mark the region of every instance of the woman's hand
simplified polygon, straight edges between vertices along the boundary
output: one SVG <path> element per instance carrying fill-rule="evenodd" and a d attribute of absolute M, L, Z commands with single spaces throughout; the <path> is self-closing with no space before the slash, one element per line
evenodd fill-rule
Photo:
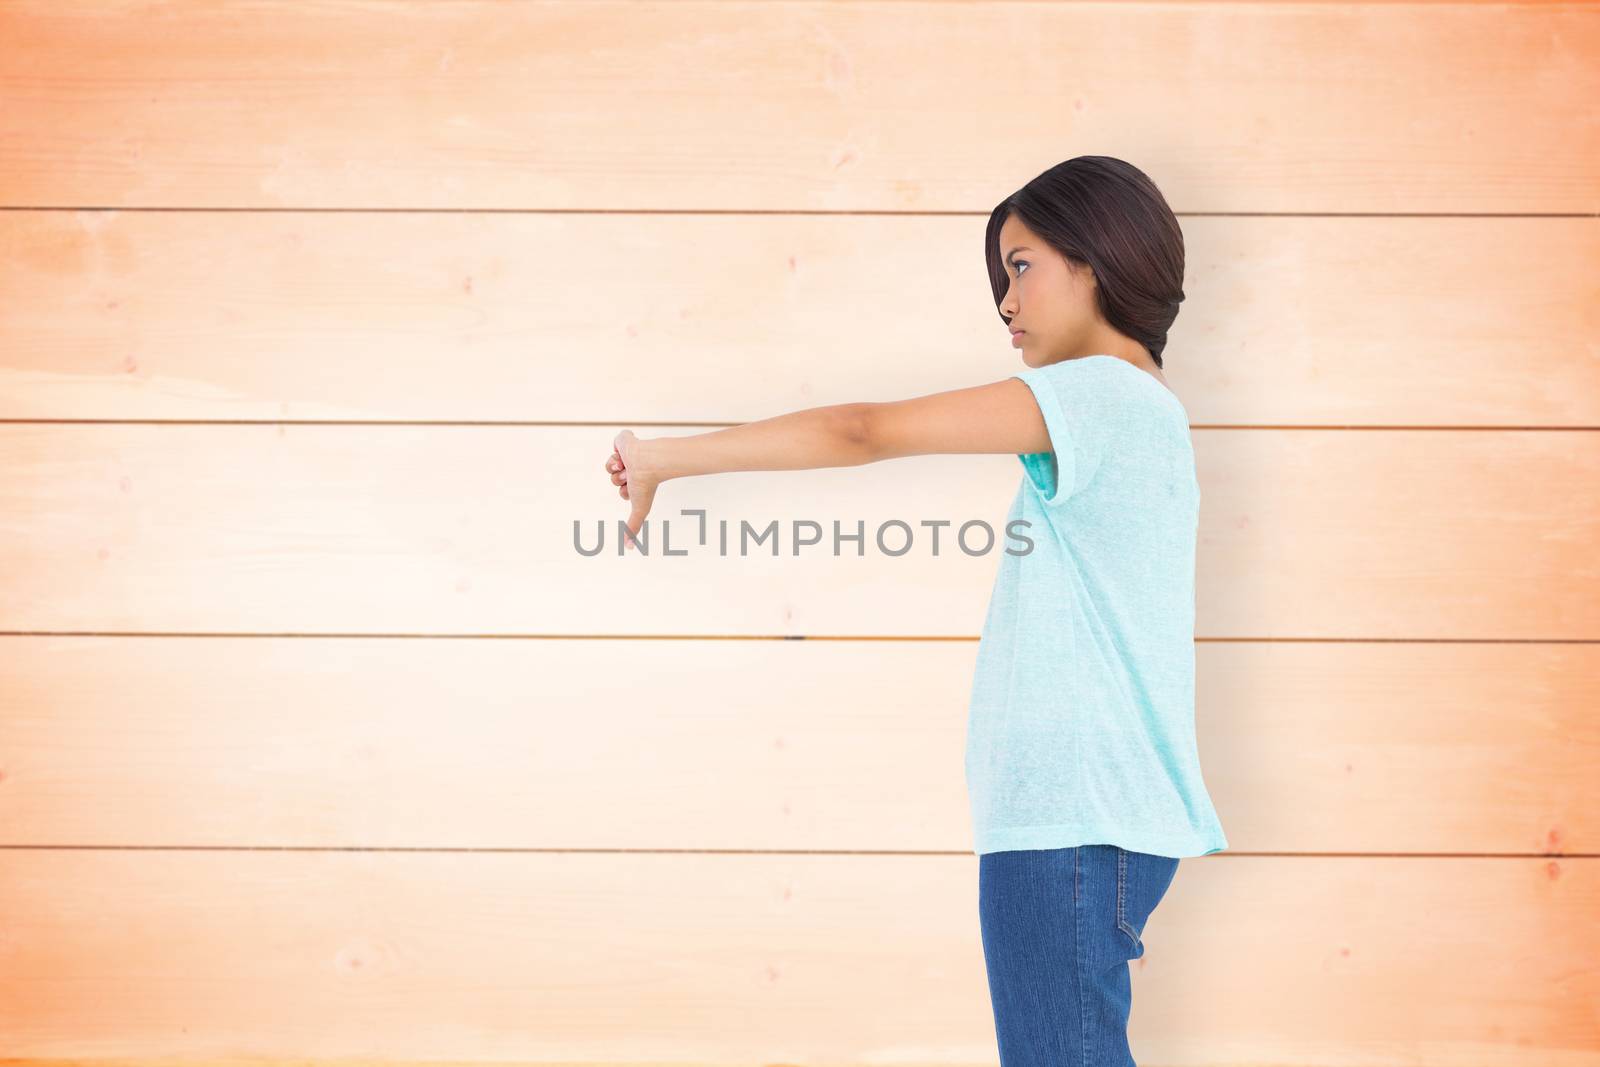
<path fill-rule="evenodd" d="M 658 471 L 651 469 L 645 444 L 629 430 L 623 430 L 616 435 L 613 452 L 606 462 L 606 469 L 611 475 L 612 484 L 619 486 L 619 495 L 631 503 L 632 509 L 626 525 L 629 537 L 624 540 L 624 549 L 637 546 L 632 540 L 639 532 L 652 504 L 656 489 L 662 480 Z"/>

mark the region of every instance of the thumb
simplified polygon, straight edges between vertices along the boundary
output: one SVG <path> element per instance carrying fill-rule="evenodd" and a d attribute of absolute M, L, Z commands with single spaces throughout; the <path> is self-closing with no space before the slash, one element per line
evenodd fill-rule
<path fill-rule="evenodd" d="M 625 550 L 639 547 L 631 540 L 639 534 L 651 506 L 655 492 L 654 486 L 647 488 L 630 485 L 630 500 L 632 507 L 626 526 L 629 535 L 624 544 Z"/>

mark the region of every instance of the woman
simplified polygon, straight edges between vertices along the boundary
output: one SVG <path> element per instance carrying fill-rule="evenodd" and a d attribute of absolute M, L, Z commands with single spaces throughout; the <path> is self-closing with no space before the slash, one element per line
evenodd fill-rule
<path fill-rule="evenodd" d="M 847 466 L 927 453 L 1017 453 L 1025 470 L 1006 523 L 1025 519 L 1032 549 L 1003 553 L 982 633 L 971 693 L 965 768 L 979 868 L 979 919 L 1002 1067 L 1132 1067 L 1126 1029 L 1132 1004 L 1128 961 L 1144 956 L 1144 926 L 1175 876 L 1179 859 L 1223 851 L 1228 845 L 1202 780 L 1194 727 L 1194 567 L 1199 494 L 1186 409 L 1165 382 L 1162 352 L 1182 298 L 1184 251 L 1181 229 L 1158 189 L 1140 170 L 1118 159 L 1084 155 L 1045 171 L 993 209 L 984 240 L 993 297 L 1027 368 L 1002 381 L 893 402 L 825 406 L 690 437 L 641 439 L 623 430 L 605 467 L 631 509 L 627 531 L 637 536 L 661 482 L 693 474 Z"/>

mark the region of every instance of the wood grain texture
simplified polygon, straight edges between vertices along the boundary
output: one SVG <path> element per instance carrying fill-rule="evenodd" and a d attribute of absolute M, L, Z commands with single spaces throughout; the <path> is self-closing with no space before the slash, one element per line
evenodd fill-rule
<path fill-rule="evenodd" d="M 1133 1052 L 1149 1067 L 1600 1067 L 1600 562 L 1600 4 L 487 2 L 57 3 L 0 3 L 0 1063 L 72 1062 L 994 1064 L 961 759 L 976 635 L 999 557 L 932 549 L 922 521 L 1001 521 L 1021 474 L 1013 456 L 925 456 L 853 469 L 716 476 L 665 486 L 654 513 L 687 549 L 690 507 L 717 521 L 781 522 L 783 556 L 580 557 L 571 530 L 626 514 L 599 467 L 618 428 L 682 434 L 828 403 L 902 398 L 1002 378 L 1018 368 L 988 293 L 980 243 L 987 210 L 1033 174 L 1077 153 L 1122 156 L 1155 178 L 1186 231 L 1186 302 L 1165 355 L 1192 422 L 1201 488 L 1197 737 L 1230 852 L 1183 864 L 1134 964 Z M 789 555 L 795 518 L 868 530 L 863 556 Z M 890 518 L 913 524 L 914 549 L 893 559 L 871 541 Z"/>
<path fill-rule="evenodd" d="M 1600 209 L 1599 10 L 1595 5 L 1437 4 L 540 3 L 446 2 L 215 5 L 179 4 L 61 5 L 35 0 L 3 8 L 0 129 L 0 203 L 8 206 L 859 211 L 966 212 L 990 207 L 1027 177 L 1082 149 L 1139 161 L 1180 212 L 1593 213 Z"/>
<path fill-rule="evenodd" d="M 114 1056 L 159 1049 L 209 1058 L 251 1054 L 308 1063 L 348 1057 L 410 1061 L 472 1052 L 477 1061 L 716 1063 L 994 1063 L 993 1023 L 985 997 L 973 857 L 840 854 L 382 852 L 170 851 L 0 851 L 0 913 L 8 917 L 0 975 L 0 1034 L 31 1057 Z M 1596 860 L 1441 857 L 1238 857 L 1184 863 L 1147 927 L 1146 956 L 1133 964 L 1132 1047 L 1143 1062 L 1175 1065 L 1421 1061 L 1451 1067 L 1587 1064 L 1600 988 L 1593 917 L 1600 905 Z"/>
<path fill-rule="evenodd" d="M 971 848 L 961 761 L 976 641 L 484 639 L 7 636 L 0 644 L 0 841 L 13 847 L 741 850 L 965 853 Z M 1600 645 L 1580 643 L 1199 642 L 1197 736 L 1208 788 L 1236 853 L 1345 855 L 1358 866 L 1372 853 L 1575 857 L 1599 853 Z"/>
<path fill-rule="evenodd" d="M 1003 378 L 1021 366 L 990 295 L 982 255 L 984 216 L 178 212 L 15 212 L 0 218 L 0 418 L 574 422 L 609 426 L 750 421 L 799 407 L 920 395 Z M 1254 217 L 1185 216 L 1186 297 L 1165 349 L 1166 372 L 1196 426 L 1596 427 L 1600 411 L 1600 218 Z"/>
<path fill-rule="evenodd" d="M 1023 476 L 1013 455 L 924 455 L 855 467 L 783 472 L 735 472 L 665 483 L 649 520 L 651 558 L 620 554 L 617 529 L 628 510 L 603 470 L 613 431 L 574 427 L 68 425 L 0 425 L 0 513 L 25 519 L 0 526 L 0 555 L 13 573 L 0 588 L 0 629 L 11 631 L 409 634 L 977 636 L 1002 551 L 1022 551 L 1027 530 L 1006 531 L 1006 509 Z M 1600 505 L 1600 435 L 1581 431 L 1202 430 L 1194 433 L 1201 489 L 1195 634 L 1207 638 L 1594 640 L 1600 633 Z"/>

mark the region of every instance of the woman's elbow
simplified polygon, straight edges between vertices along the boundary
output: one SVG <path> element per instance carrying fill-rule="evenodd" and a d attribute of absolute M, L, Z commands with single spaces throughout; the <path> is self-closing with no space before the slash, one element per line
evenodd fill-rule
<path fill-rule="evenodd" d="M 875 425 L 875 415 L 878 405 L 868 402 L 862 402 L 842 405 L 839 412 L 838 432 L 853 465 L 870 462 L 876 458 L 875 445 L 876 434 Z"/>

